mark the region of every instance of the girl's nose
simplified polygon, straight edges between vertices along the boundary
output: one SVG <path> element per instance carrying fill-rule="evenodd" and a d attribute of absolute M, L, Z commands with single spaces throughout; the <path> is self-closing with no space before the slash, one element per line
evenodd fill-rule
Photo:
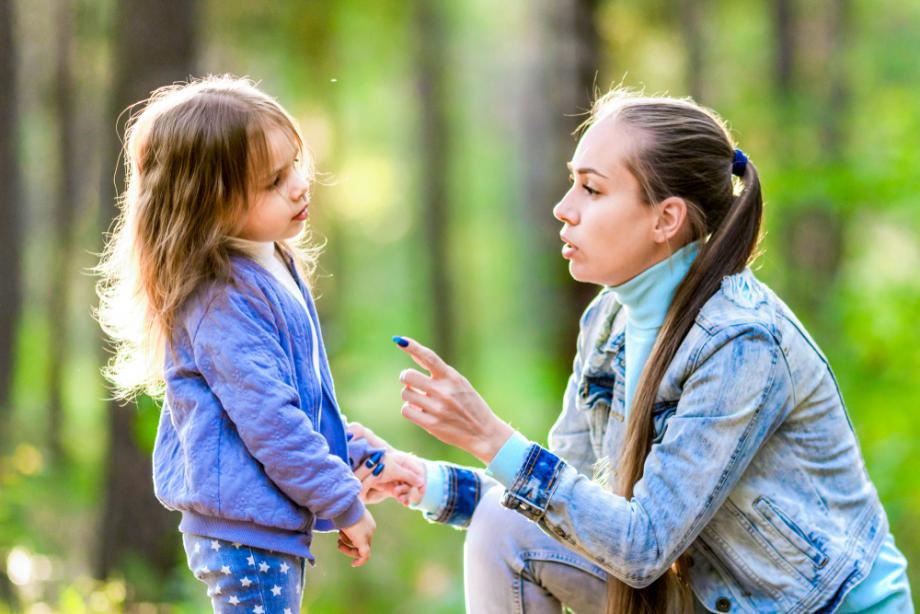
<path fill-rule="evenodd" d="M 310 183 L 301 171 L 294 171 L 290 184 L 290 196 L 293 200 L 298 201 L 305 197 L 309 198 L 309 191 Z"/>

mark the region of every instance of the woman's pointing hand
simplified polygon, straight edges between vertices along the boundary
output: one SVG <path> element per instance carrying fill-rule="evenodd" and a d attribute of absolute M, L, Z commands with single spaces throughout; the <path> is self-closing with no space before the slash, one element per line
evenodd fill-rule
<path fill-rule="evenodd" d="M 402 396 L 403 400 L 402 415 L 445 443 L 466 451 L 487 465 L 513 433 L 513 429 L 493 413 L 491 409 L 465 377 L 446 363 L 432 350 L 409 338 L 403 337 L 394 337 L 394 341 L 421 367 L 428 371 L 430 376 L 414 369 L 407 369 L 401 372 L 400 381 L 403 385 Z"/>

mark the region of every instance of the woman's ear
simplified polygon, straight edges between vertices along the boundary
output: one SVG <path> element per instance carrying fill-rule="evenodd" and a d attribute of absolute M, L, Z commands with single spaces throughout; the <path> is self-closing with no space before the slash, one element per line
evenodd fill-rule
<path fill-rule="evenodd" d="M 685 200 L 679 197 L 672 196 L 667 198 L 659 203 L 656 207 L 657 211 L 657 217 L 653 231 L 654 240 L 658 243 L 666 243 L 680 233 L 684 227 L 686 222 L 688 206 Z"/>

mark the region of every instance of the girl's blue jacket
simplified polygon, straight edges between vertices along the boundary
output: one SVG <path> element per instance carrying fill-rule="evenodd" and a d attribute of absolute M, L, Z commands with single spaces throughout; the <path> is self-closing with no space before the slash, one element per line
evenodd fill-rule
<path fill-rule="evenodd" d="M 168 508 L 183 512 L 179 530 L 313 559 L 309 551 L 312 531 L 348 527 L 363 517 L 364 507 L 358 496 L 361 487 L 348 461 L 361 462 L 367 451 L 364 440 L 347 443 L 343 419 L 338 408 L 314 303 L 296 272 L 290 267 L 306 300 L 307 310 L 264 268 L 243 256 L 232 256 L 232 281 L 204 285 L 184 306 L 167 349 L 165 365 L 166 394 L 154 450 L 154 481 L 156 497 Z M 317 332 L 321 381 L 316 380 L 312 357 L 313 347 L 308 316 Z"/>

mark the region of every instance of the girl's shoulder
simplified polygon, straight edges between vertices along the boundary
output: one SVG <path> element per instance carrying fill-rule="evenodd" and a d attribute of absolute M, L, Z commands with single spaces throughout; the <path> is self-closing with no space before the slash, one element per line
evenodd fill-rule
<path fill-rule="evenodd" d="M 245 257 L 232 255 L 230 274 L 227 279 L 214 279 L 203 282 L 187 300 L 179 315 L 179 325 L 186 329 L 193 337 L 204 321 L 216 319 L 223 321 L 275 320 L 275 316 L 271 294 L 272 288 L 258 265 Z"/>

